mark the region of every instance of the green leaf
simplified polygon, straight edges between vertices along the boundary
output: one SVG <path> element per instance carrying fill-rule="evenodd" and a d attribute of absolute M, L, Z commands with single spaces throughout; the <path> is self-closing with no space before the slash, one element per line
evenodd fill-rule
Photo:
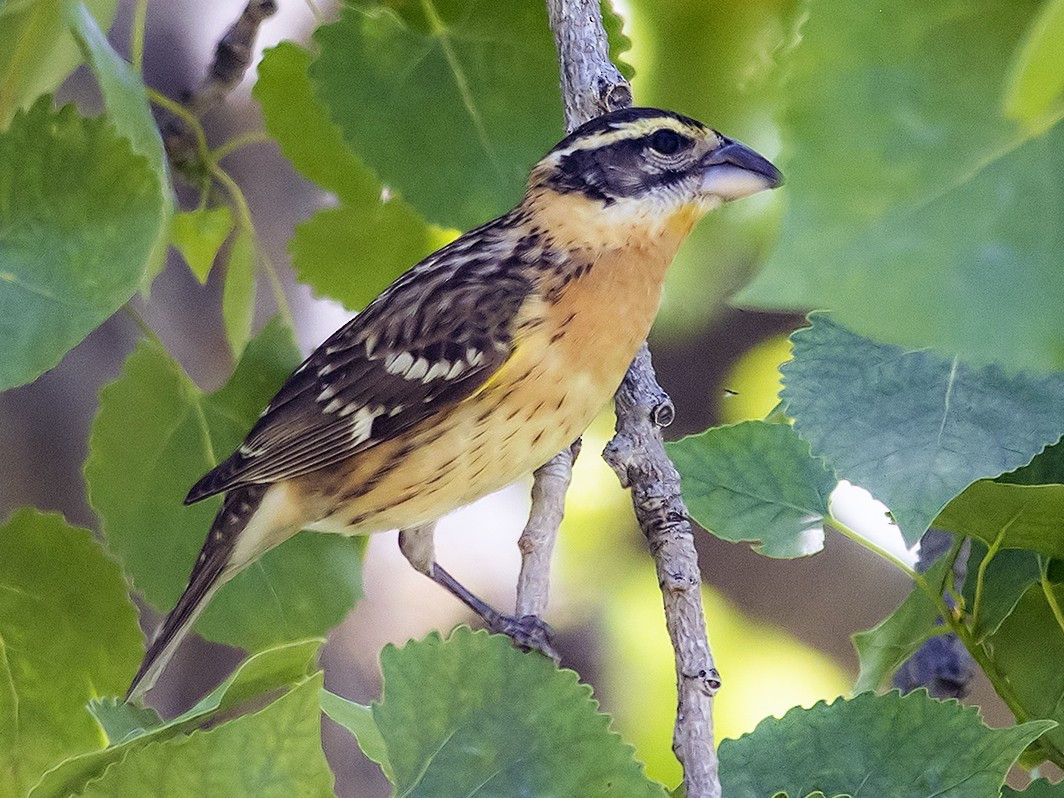
<path fill-rule="evenodd" d="M 275 320 L 247 347 L 229 383 L 211 395 L 202 393 L 159 344 L 144 341 L 127 360 L 121 377 L 102 391 L 99 415 L 94 420 L 85 470 L 90 502 L 98 514 L 110 547 L 122 560 L 135 585 L 152 605 L 166 610 L 176 603 L 218 506 L 217 498 L 184 508 L 183 499 L 190 485 L 238 445 L 258 414 L 300 358 L 288 330 Z M 194 628 L 205 637 L 257 651 L 280 642 L 323 634 L 341 620 L 361 594 L 361 541 L 340 536 L 303 533 L 266 554 L 255 566 L 245 569 L 220 590 Z"/>
<path fill-rule="evenodd" d="M 750 421 L 731 426 L 719 427 L 666 446 L 682 477 L 683 494 L 693 517 L 700 525 L 722 539 L 734 542 L 756 540 L 755 550 L 768 556 L 789 558 L 816 553 L 823 548 L 825 517 L 828 513 L 828 498 L 837 481 L 821 460 L 811 457 L 807 443 L 799 438 L 790 425 Z"/>
<path fill-rule="evenodd" d="M 162 798 L 197 798 L 210 795 L 290 798 L 295 795 L 332 798 L 333 778 L 321 749 L 319 695 L 323 676 L 319 673 L 256 713 L 234 719 L 212 729 L 132 748 L 110 766 L 99 778 L 89 782 L 79 795 L 85 798 L 111 798 L 122 795 L 150 795 Z"/>
<path fill-rule="evenodd" d="M 7 132 L 0 134 L 0 275 L 0 329 L 5 345 L 0 367 L 0 389 L 28 382 L 58 363 L 62 356 L 131 297 L 139 286 L 160 230 L 164 203 L 158 179 L 144 158 L 135 154 L 104 119 L 80 119 L 71 105 L 53 113 L 49 98 L 43 98 L 28 111 L 17 115 Z"/>
<path fill-rule="evenodd" d="M 335 193 L 341 201 L 340 207 L 324 209 L 298 226 L 290 244 L 296 276 L 319 294 L 333 298 L 350 308 L 362 308 L 403 271 L 451 239 L 438 228 L 428 224 L 409 204 L 394 196 L 384 202 L 381 183 L 348 148 L 324 106 L 315 98 L 307 73 L 312 54 L 290 43 L 283 43 L 265 53 L 254 92 L 262 107 L 266 126 L 296 168 L 320 186 Z"/>
<path fill-rule="evenodd" d="M 1033 486 L 999 483 L 988 480 L 982 480 L 973 484 L 948 504 L 935 520 L 935 526 L 944 530 L 977 537 L 989 545 L 997 542 L 1000 547 L 1031 550 L 1054 558 L 1064 558 L 1064 485 L 1039 485 Z"/>
<path fill-rule="evenodd" d="M 588 796 L 592 795 L 665 796 L 664 788 L 647 780 L 628 746 L 608 730 L 608 718 L 598 712 L 589 687 L 579 684 L 576 672 L 559 670 L 544 656 L 517 652 L 506 638 L 461 628 L 444 641 L 437 634 L 399 649 L 389 645 L 382 651 L 383 701 L 372 709 L 394 771 L 396 794 L 408 797 L 474 795 L 484 798 L 524 795 Z"/>
<path fill-rule="evenodd" d="M 1007 786 L 1002 790 L 1002 798 L 1064 798 L 1064 783 L 1059 783 L 1054 785 L 1044 779 L 1038 779 L 1030 784 L 1025 790 L 1019 791 Z"/>
<path fill-rule="evenodd" d="M 250 231 L 242 229 L 236 233 L 230 249 L 223 292 L 222 311 L 226 334 L 234 358 L 239 358 L 251 335 L 256 293 L 256 249 L 253 235 Z"/>
<path fill-rule="evenodd" d="M 212 209 L 202 208 L 192 211 L 176 213 L 171 220 L 170 241 L 180 252 L 191 270 L 201 284 L 205 284 L 218 252 L 233 228 L 232 214 L 228 206 L 223 205 Z"/>
<path fill-rule="evenodd" d="M 358 704 L 328 691 L 323 689 L 321 700 L 321 706 L 324 713 L 335 722 L 351 732 L 355 737 L 362 752 L 371 760 L 381 766 L 383 773 L 394 782 L 394 775 L 388 757 L 386 744 L 374 720 L 372 707 Z"/>
<path fill-rule="evenodd" d="M 800 436 L 809 441 L 813 454 L 826 458 L 841 476 L 867 489 L 890 508 L 907 542 L 914 545 L 946 503 L 974 481 L 1023 466 L 1064 431 L 1064 375 L 1007 375 L 995 365 L 977 369 L 926 351 L 906 352 L 895 346 L 874 342 L 852 333 L 825 315 L 810 316 L 812 326 L 793 334 L 793 360 L 781 367 L 785 385 L 781 396 Z"/>
<path fill-rule="evenodd" d="M 997 481 L 1006 483 L 1032 485 L 1058 483 L 1064 483 L 1064 442 L 1058 442 L 1045 449 L 1033 459 L 1031 463 L 1014 471 L 1003 474 L 996 478 Z"/>
<path fill-rule="evenodd" d="M 308 640 L 284 645 L 254 654 L 242 663 L 230 677 L 188 711 L 162 725 L 145 724 L 139 729 L 134 728 L 119 742 L 112 740 L 111 747 L 65 760 L 46 774 L 30 793 L 30 798 L 62 798 L 79 793 L 85 784 L 99 777 L 111 764 L 120 760 L 133 750 L 152 743 L 190 733 L 196 729 L 214 724 L 218 717 L 229 717 L 244 704 L 259 706 L 263 697 L 278 692 L 289 690 L 293 684 L 302 684 L 314 669 L 314 659 L 322 640 Z M 122 711 L 126 719 L 151 717 L 137 714 L 144 711 L 119 702 L 111 717 Z"/>
<path fill-rule="evenodd" d="M 918 585 L 914 584 L 910 594 L 894 612 L 870 630 L 853 634 L 853 643 L 859 658 L 860 670 L 853 693 L 879 689 L 894 672 L 932 636 L 950 631 L 944 625 L 935 626 L 941 620 L 937 603 Z M 943 556 L 927 571 L 924 578 L 930 589 L 941 595 L 947 576 L 952 576 L 951 560 Z"/>
<path fill-rule="evenodd" d="M 849 700 L 838 699 L 829 705 L 821 701 L 810 709 L 794 708 L 781 718 L 767 718 L 754 731 L 736 740 L 724 740 L 718 749 L 722 792 L 730 798 L 760 798 L 781 791 L 801 797 L 818 790 L 830 795 L 908 796 L 915 798 L 997 798 L 1007 771 L 1026 746 L 1052 725 L 1041 720 L 997 731 L 984 726 L 975 708 L 964 707 L 954 701 L 938 702 L 921 690 L 902 697 L 895 692 L 880 696 L 865 692 Z"/>
<path fill-rule="evenodd" d="M 1059 111 L 1059 100 L 1064 88 L 1064 4 L 1064 0 L 1048 0 L 1037 15 L 1016 54 L 1004 100 L 1005 114 L 1035 129 L 1046 122 L 1046 117 L 1054 110 Z"/>
<path fill-rule="evenodd" d="M 972 630 L 975 641 L 980 643 L 989 635 L 995 633 L 1002 622 L 1013 610 L 1028 587 L 1039 581 L 1041 574 L 1038 555 L 1030 551 L 1010 549 L 1000 549 L 986 562 L 988 547 L 982 541 L 972 538 L 963 595 L 968 614 L 972 619 Z M 982 585 L 981 592 L 978 586 L 981 578 Z M 980 578 L 981 567 L 984 572 Z"/>
<path fill-rule="evenodd" d="M 431 0 L 406 7 L 404 17 L 381 5 L 365 3 L 362 8 L 345 7 L 338 22 L 318 28 L 314 36 L 321 53 L 309 69 L 313 85 L 349 144 L 386 185 L 398 192 L 429 220 L 466 230 L 517 204 L 530 168 L 561 136 L 561 111 L 558 96 L 558 66 L 543 3 L 533 0 L 489 4 L 475 0 Z"/>
<path fill-rule="evenodd" d="M 293 267 L 300 281 L 309 284 L 318 294 L 334 298 L 350 309 L 361 309 L 405 270 L 447 242 L 448 236 L 434 226 L 426 225 L 406 203 L 393 200 L 386 203 L 346 204 L 336 208 L 323 209 L 297 227 L 289 245 L 293 260 Z"/>
<path fill-rule="evenodd" d="M 0 764 L 0 795 L 24 795 L 47 767 L 72 754 L 99 748 L 103 743 L 98 725 L 84 708 L 91 697 L 123 690 L 144 651 L 136 616 L 120 569 L 104 553 L 87 530 L 71 527 L 59 516 L 26 509 L 17 511 L 0 529 Z"/>
<path fill-rule="evenodd" d="M 163 725 L 163 720 L 153 708 L 138 706 L 126 702 L 119 698 L 113 696 L 102 698 L 94 698 L 88 702 L 88 710 L 103 730 L 108 746 L 119 744 L 128 738 L 139 736 L 148 731 Z"/>
<path fill-rule="evenodd" d="M 38 95 L 53 91 L 82 61 L 81 55 L 64 22 L 63 14 L 68 3 L 63 0 L 24 0 L 0 4 L 0 131 L 4 130 L 17 110 L 28 107 Z M 115 17 L 118 5 L 117 0 L 90 0 L 87 4 L 103 29 L 109 28 Z"/>
<path fill-rule="evenodd" d="M 635 68 L 625 60 L 625 54 L 632 49 L 632 41 L 624 32 L 624 19 L 609 0 L 601 0 L 600 9 L 602 16 L 603 26 L 606 31 L 609 43 L 609 57 L 611 62 L 616 65 L 623 76 L 630 81 L 635 77 Z"/>
<path fill-rule="evenodd" d="M 315 97 L 307 72 L 313 57 L 310 52 L 291 42 L 282 42 L 263 53 L 253 94 L 261 106 L 266 129 L 279 144 L 283 153 L 300 173 L 321 187 L 337 195 L 341 200 L 362 203 L 368 200 L 380 200 L 381 184 L 345 143 L 336 124 L 329 118 L 328 111 Z"/>
<path fill-rule="evenodd" d="M 782 96 L 787 105 L 780 134 L 786 150 L 781 166 L 788 179 L 779 245 L 765 268 L 739 298 L 743 303 L 774 307 L 831 309 L 839 321 L 863 335 L 913 348 L 928 347 L 978 364 L 991 360 L 1020 369 L 1064 369 L 1064 329 L 1055 320 L 1064 298 L 1064 274 L 1057 255 L 1064 247 L 1064 229 L 1056 222 L 1064 210 L 1058 187 L 1064 180 L 1064 124 L 1030 137 L 998 113 L 1005 67 L 1041 4 L 1035 0 L 1000 3 L 995 0 L 899 0 L 872 13 L 848 0 L 814 0 L 806 5 L 800 41 L 789 62 Z"/>
<path fill-rule="evenodd" d="M 1013 694 L 1029 717 L 1050 719 L 1059 723 L 1064 722 L 1064 671 L 1059 667 L 1064 658 L 1064 631 L 1048 602 L 1042 584 L 1029 587 L 1012 612 L 1002 623 L 996 633 L 988 638 L 987 648 L 1000 678 L 1007 681 Z M 1057 760 L 1064 751 L 1064 727 L 1057 725 L 1039 741 L 1039 746 L 1048 746 L 1055 750 Z M 1064 585 L 1053 585 L 1052 593 L 1058 606 L 1064 603 Z"/>
<path fill-rule="evenodd" d="M 120 134 L 131 141 L 134 152 L 146 157 L 157 177 L 162 201 L 156 238 L 145 268 L 142 284 L 146 288 L 165 264 L 166 246 L 172 203 L 168 162 L 159 130 L 150 108 L 146 86 L 138 73 L 114 50 L 84 2 L 68 2 L 65 8 L 66 18 L 82 52 L 97 80 L 105 103 L 108 118 Z"/>

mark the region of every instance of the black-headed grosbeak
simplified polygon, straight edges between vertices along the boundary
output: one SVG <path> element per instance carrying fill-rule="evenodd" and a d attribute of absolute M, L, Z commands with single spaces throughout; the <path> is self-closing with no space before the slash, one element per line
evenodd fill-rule
<path fill-rule="evenodd" d="M 210 596 L 229 578 L 302 528 L 353 535 L 399 528 L 401 546 L 411 563 L 486 617 L 491 627 L 512 633 L 522 630 L 520 621 L 493 611 L 468 592 L 434 562 L 431 524 L 442 515 L 504 486 L 537 467 L 575 440 L 613 395 L 655 318 L 665 273 L 683 239 L 702 215 L 725 202 L 781 185 L 781 172 L 757 153 L 690 118 L 657 109 L 631 108 L 602 115 L 573 131 L 532 168 L 523 199 L 513 210 L 463 235 L 410 269 L 299 366 L 265 409 L 240 448 L 192 487 L 186 504 L 222 493 L 226 495 L 193 569 L 186 590 L 161 626 L 130 688 L 130 695 L 146 691 Z"/>

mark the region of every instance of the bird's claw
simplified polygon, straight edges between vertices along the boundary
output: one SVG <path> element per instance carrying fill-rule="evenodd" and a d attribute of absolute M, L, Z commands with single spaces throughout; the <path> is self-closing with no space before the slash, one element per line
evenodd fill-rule
<path fill-rule="evenodd" d="M 527 651 L 537 650 L 557 663 L 561 662 L 560 657 L 553 645 L 554 631 L 548 624 L 536 615 L 513 616 L 499 614 L 489 625 L 490 631 L 510 637 L 515 646 Z"/>

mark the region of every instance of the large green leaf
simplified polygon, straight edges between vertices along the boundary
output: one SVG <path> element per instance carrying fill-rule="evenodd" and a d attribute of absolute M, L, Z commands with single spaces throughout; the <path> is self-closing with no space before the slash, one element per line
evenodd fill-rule
<path fill-rule="evenodd" d="M 165 264 L 166 243 L 169 231 L 169 221 L 172 210 L 172 198 L 168 163 L 160 133 L 150 108 L 146 87 L 140 76 L 112 47 L 84 1 L 68 0 L 66 10 L 68 24 L 87 62 L 95 75 L 103 97 L 109 120 L 121 135 L 129 140 L 135 152 L 147 158 L 158 179 L 161 202 L 156 240 L 146 263 L 141 285 L 146 288 Z"/>
<path fill-rule="evenodd" d="M 811 457 L 807 443 L 799 438 L 790 425 L 748 421 L 734 426 L 717 428 L 667 445 L 668 452 L 682 475 L 683 494 L 693 517 L 700 525 L 717 536 L 730 541 L 755 541 L 755 551 L 772 557 L 796 557 L 815 553 L 823 549 L 825 517 L 828 513 L 828 498 L 837 481 L 821 460 Z"/>
<path fill-rule="evenodd" d="M 166 723 L 157 722 L 151 716 L 122 703 L 103 701 L 94 705 L 93 710 L 106 726 L 113 727 L 120 722 L 133 720 L 122 739 L 111 738 L 108 748 L 67 759 L 45 774 L 30 793 L 30 798 L 63 798 L 76 794 L 89 782 L 99 777 L 110 765 L 126 756 L 135 749 L 190 733 L 196 729 L 216 724 L 218 718 L 228 718 L 245 705 L 260 706 L 264 696 L 290 690 L 293 685 L 302 684 L 315 668 L 314 659 L 321 645 L 322 640 L 308 640 L 283 645 L 254 654 L 242 663 L 232 675 L 190 709 Z M 138 717 L 142 723 L 138 726 L 135 721 Z"/>
<path fill-rule="evenodd" d="M 123 690 L 144 651 L 136 616 L 119 567 L 106 556 L 87 530 L 71 527 L 59 516 L 27 509 L 18 511 L 0 529 L 0 796 L 23 796 L 47 768 L 66 756 L 99 748 L 103 743 L 98 725 L 84 708 L 91 697 Z"/>
<path fill-rule="evenodd" d="M 938 604 L 920 585 L 914 584 L 910 594 L 894 612 L 870 630 L 853 635 L 853 643 L 859 657 L 860 669 L 854 688 L 855 693 L 879 689 L 888 678 L 932 636 L 948 632 L 948 627 L 936 624 L 940 619 Z M 952 561 L 943 557 L 924 574 L 924 581 L 936 595 L 941 595 L 947 576 L 952 577 Z"/>
<path fill-rule="evenodd" d="M 1007 786 L 1002 790 L 1002 798 L 1064 798 L 1064 783 L 1059 783 L 1055 785 L 1044 779 L 1038 779 L 1030 784 L 1025 790 L 1019 791 Z"/>
<path fill-rule="evenodd" d="M 294 268 L 301 281 L 310 285 L 318 294 L 334 298 L 350 308 L 361 308 L 402 272 L 445 242 L 447 237 L 435 225 L 430 225 L 407 203 L 395 196 L 384 199 L 380 182 L 350 150 L 322 104 L 315 98 L 307 72 L 313 56 L 292 43 L 283 43 L 265 53 L 254 92 L 263 109 L 266 126 L 296 168 L 315 183 L 337 195 L 341 207 L 321 209 L 312 218 L 298 225 L 290 243 Z"/>
<path fill-rule="evenodd" d="M 1047 599 L 1041 583 L 1029 587 L 1012 612 L 1002 623 L 997 632 L 988 638 L 988 648 L 999 678 L 1006 680 L 1015 699 L 1019 701 L 1030 718 L 1045 718 L 1064 723 L 1064 670 L 1059 666 L 1064 660 L 1064 632 Z M 1064 753 L 1064 726 L 1058 726 L 1045 734 L 1039 744 L 1055 749 L 1057 761 Z M 1064 585 L 1054 585 L 1052 591 L 1057 606 L 1064 604 Z"/>
<path fill-rule="evenodd" d="M 465 230 L 513 206 L 520 198 L 529 168 L 561 137 L 561 110 L 558 94 L 558 68 L 544 4 L 538 0 L 515 0 L 505 3 L 470 0 L 427 0 L 419 4 L 405 4 L 402 14 L 372 2 L 345 8 L 339 21 L 319 28 L 314 36 L 321 52 L 309 70 L 318 97 L 324 102 L 348 142 L 388 187 L 399 193 L 431 221 Z"/>
<path fill-rule="evenodd" d="M 1064 0 L 1048 0 L 1035 18 L 1027 35 L 1017 53 L 1005 99 L 1005 112 L 1034 128 L 1045 123 L 1055 107 L 1059 113 L 1061 96 L 1064 91 Z"/>
<path fill-rule="evenodd" d="M 212 729 L 131 748 L 98 778 L 89 782 L 79 795 L 85 798 L 113 798 L 117 796 L 153 795 L 162 798 L 199 798 L 203 796 L 254 796 L 258 798 L 290 798 L 295 795 L 310 798 L 332 798 L 333 778 L 321 749 L 319 696 L 322 679 L 320 672 L 260 711 L 228 721 Z"/>
<path fill-rule="evenodd" d="M 640 72 L 633 86 L 637 103 L 675 110 L 699 119 L 730 137 L 735 137 L 775 161 L 780 148 L 780 138 L 771 120 L 782 105 L 776 74 L 781 63 L 788 64 L 787 51 L 799 37 L 794 33 L 807 5 L 803 0 L 715 0 L 701 3 L 688 0 L 630 0 L 630 29 L 637 34 L 637 51 L 631 54 Z M 777 236 L 779 206 L 791 186 L 781 191 L 766 192 L 715 211 L 697 225 L 680 250 L 671 269 L 655 334 L 698 334 L 727 307 L 728 298 L 747 283 L 772 246 Z"/>
<path fill-rule="evenodd" d="M 823 456 L 836 468 L 838 475 L 866 488 L 890 508 L 907 542 L 914 545 L 941 509 L 972 482 L 1023 466 L 1064 432 L 1064 375 L 1008 375 L 996 366 L 973 368 L 926 351 L 905 351 L 896 346 L 874 342 L 846 330 L 832 318 L 819 314 L 811 317 L 812 326 L 793 334 L 793 360 L 781 367 L 785 385 L 781 395 L 800 435 L 810 443 L 814 455 Z"/>
<path fill-rule="evenodd" d="M 949 503 L 935 519 L 935 526 L 944 530 L 976 537 L 988 544 L 996 544 L 1003 548 L 1026 549 L 1057 558 L 1064 558 L 1064 485 L 1030 485 L 1006 484 L 980 479 Z"/>
<path fill-rule="evenodd" d="M 53 91 L 81 61 L 79 50 L 68 30 L 63 15 L 71 4 L 68 0 L 22 0 L 0 4 L 0 131 L 4 130 L 17 110 L 28 107 L 38 95 Z M 109 28 L 117 12 L 118 0 L 88 0 L 86 4 L 103 29 Z"/>
<path fill-rule="evenodd" d="M 165 205 L 157 174 L 104 119 L 81 119 L 71 105 L 55 113 L 47 96 L 26 112 L 17 115 L 6 133 L 0 134 L 0 296 L 0 336 L 4 341 L 4 357 L 0 363 L 0 389 L 28 382 L 56 364 L 66 352 L 128 300 L 140 285 L 160 232 Z"/>
<path fill-rule="evenodd" d="M 983 724 L 976 709 L 964 707 L 954 701 L 938 702 L 920 690 L 902 697 L 895 692 L 880 696 L 865 692 L 849 700 L 839 699 L 829 705 L 821 702 L 809 709 L 794 708 L 781 718 L 767 718 L 754 731 L 736 740 L 724 740 L 719 747 L 720 774 L 723 794 L 731 798 L 763 798 L 782 790 L 793 796 L 804 796 L 817 789 L 829 795 L 905 796 L 909 798 L 997 798 L 1007 772 L 1026 746 L 1052 725 L 1045 720 L 994 731 Z"/>
<path fill-rule="evenodd" d="M 460 628 L 444 641 L 436 634 L 398 649 L 389 645 L 381 654 L 384 683 L 382 703 L 373 706 L 374 718 L 386 744 L 398 794 L 409 797 L 475 795 L 479 798 L 509 798 L 520 795 L 553 796 L 665 796 L 664 788 L 647 780 L 630 747 L 608 729 L 608 718 L 598 712 L 589 687 L 580 684 L 574 671 L 560 671 L 543 655 L 518 652 L 506 638 Z"/>
<path fill-rule="evenodd" d="M 275 320 L 246 349 L 230 382 L 213 394 L 203 394 L 161 346 L 146 341 L 128 358 L 121 378 L 102 391 L 100 411 L 93 425 L 85 471 L 90 501 L 100 517 L 110 548 L 121 558 L 137 589 L 155 606 L 166 610 L 176 602 L 217 509 L 217 498 L 185 508 L 182 499 L 195 480 L 234 449 L 299 358 L 289 331 Z M 206 637 L 256 650 L 284 641 L 322 634 L 341 620 L 360 595 L 361 542 L 338 536 L 303 533 L 284 543 L 224 586 L 195 626 Z"/>
<path fill-rule="evenodd" d="M 799 46 L 787 64 L 781 137 L 786 151 L 782 167 L 788 178 L 780 244 L 759 278 L 741 295 L 741 301 L 777 307 L 831 309 L 844 324 L 865 335 L 906 346 L 929 347 L 979 363 L 991 359 L 1019 368 L 1064 368 L 1064 334 L 1055 317 L 1064 299 L 1064 275 L 1059 254 L 1064 248 L 1064 228 L 1058 224 L 1064 205 L 1057 188 L 1064 179 L 1064 125 L 1030 137 L 1000 113 L 1000 95 L 1012 53 L 1041 3 L 1034 0 L 1001 3 L 996 0 L 898 0 L 872 12 L 847 0 L 810 0 Z"/>

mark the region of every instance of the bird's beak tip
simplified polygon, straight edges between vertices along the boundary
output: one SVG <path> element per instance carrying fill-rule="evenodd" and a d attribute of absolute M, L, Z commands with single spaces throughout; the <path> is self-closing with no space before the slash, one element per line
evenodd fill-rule
<path fill-rule="evenodd" d="M 784 176 L 775 165 L 752 149 L 738 142 L 726 139 L 723 144 L 712 152 L 706 160 L 702 188 L 705 194 L 719 197 L 726 202 L 782 186 L 785 181 Z"/>

